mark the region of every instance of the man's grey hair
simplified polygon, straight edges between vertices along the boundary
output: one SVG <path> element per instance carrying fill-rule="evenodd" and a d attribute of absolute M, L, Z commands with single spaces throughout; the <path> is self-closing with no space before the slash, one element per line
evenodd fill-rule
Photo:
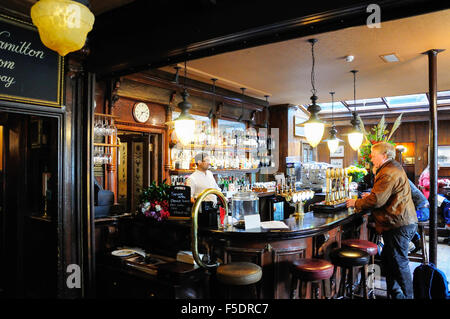
<path fill-rule="evenodd" d="M 378 153 L 386 155 L 388 159 L 395 159 L 396 154 L 395 147 L 391 144 L 387 142 L 379 142 L 379 143 L 372 145 L 371 149 L 372 151 L 376 149 Z"/>
<path fill-rule="evenodd" d="M 201 153 L 196 154 L 194 158 L 196 165 L 199 162 L 203 162 L 205 158 L 209 158 L 209 155 L 208 154 L 204 152 L 199 152 Z"/>

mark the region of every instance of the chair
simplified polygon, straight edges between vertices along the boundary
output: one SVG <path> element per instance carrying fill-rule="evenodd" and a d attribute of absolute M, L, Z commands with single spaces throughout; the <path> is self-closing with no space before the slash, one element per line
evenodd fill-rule
<path fill-rule="evenodd" d="M 290 298 L 295 300 L 295 293 L 298 283 L 300 289 L 299 294 L 299 298 L 303 298 L 302 293 L 304 288 L 306 288 L 309 283 L 311 284 L 311 295 L 316 299 L 318 299 L 320 295 L 320 283 L 322 283 L 323 292 L 325 285 L 325 280 L 329 280 L 332 275 L 334 270 L 334 265 L 324 259 L 309 258 L 305 258 L 294 261 L 291 266 L 292 279 L 291 284 Z M 324 295 L 324 291 L 322 295 Z"/>
<path fill-rule="evenodd" d="M 232 286 L 245 286 L 254 285 L 253 288 L 257 288 L 255 287 L 262 277 L 262 268 L 258 265 L 248 262 L 234 262 L 226 264 L 221 264 L 217 263 L 213 264 L 206 264 L 199 258 L 198 249 L 198 239 L 197 235 L 198 225 L 198 212 L 202 202 L 206 196 L 213 194 L 217 195 L 224 207 L 226 217 L 228 214 L 228 207 L 227 200 L 221 192 L 215 189 L 205 189 L 198 197 L 195 202 L 192 209 L 191 228 L 191 247 L 194 259 L 198 265 L 206 269 L 216 269 L 216 278 L 218 282 L 227 287 L 227 296 L 230 297 L 230 291 Z M 260 295 L 259 286 L 258 289 L 254 289 L 254 296 L 257 300 Z"/>
<path fill-rule="evenodd" d="M 336 266 L 341 268 L 341 277 L 339 285 L 339 290 L 336 298 L 343 298 L 347 297 L 347 292 L 351 299 L 354 299 L 354 294 L 353 271 L 355 267 L 362 268 L 361 277 L 361 281 L 363 292 L 363 298 L 368 300 L 367 281 L 366 283 L 367 273 L 367 267 L 370 260 L 370 255 L 366 252 L 362 250 L 353 248 L 342 247 L 333 250 L 330 254 L 331 261 Z"/>

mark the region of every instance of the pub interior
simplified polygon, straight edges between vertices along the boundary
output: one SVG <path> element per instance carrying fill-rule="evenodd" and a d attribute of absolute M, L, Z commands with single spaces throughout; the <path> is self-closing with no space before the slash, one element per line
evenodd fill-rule
<path fill-rule="evenodd" d="M 95 19 L 92 30 L 77 49 L 57 49 L 46 42 L 32 10 L 49 3 L 49 14 L 56 10 L 59 0 L 5 0 L 0 5 L 0 169 L 1 177 L 0 298 L 263 299 L 371 299 L 388 298 L 374 283 L 380 274 L 380 236 L 376 233 L 371 211 L 347 208 L 346 200 L 359 198 L 374 186 L 369 146 L 386 138 L 396 146 L 396 158 L 412 183 L 425 191 L 420 175 L 429 167 L 429 220 L 419 222 L 417 246 L 409 251 L 409 261 L 446 267 L 447 254 L 437 256 L 437 246 L 450 244 L 450 218 L 446 204 L 450 199 L 450 76 L 446 71 L 450 66 L 450 6 L 440 1 L 381 1 L 368 10 L 372 2 L 348 1 L 297 6 L 288 1 L 189 1 L 182 1 L 98 0 L 68 1 L 82 4 Z M 352 136 L 354 121 L 362 139 L 353 146 Z M 327 122 L 320 135 L 310 128 L 319 121 Z M 338 250 L 353 249 L 354 257 L 336 255 Z M 69 28 L 55 33 L 53 41 L 72 32 Z M 381 21 L 371 14 L 381 12 Z M 340 142 L 331 150 L 332 140 Z"/>

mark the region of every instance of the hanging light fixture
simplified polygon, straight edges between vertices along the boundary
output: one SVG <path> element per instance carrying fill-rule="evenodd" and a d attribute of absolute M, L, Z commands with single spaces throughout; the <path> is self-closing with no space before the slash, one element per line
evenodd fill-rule
<path fill-rule="evenodd" d="M 186 66 L 186 61 L 184 69 L 185 71 L 183 92 L 181 94 L 183 101 L 178 104 L 179 109 L 180 108 L 181 112 L 178 118 L 173 121 L 174 123 L 175 134 L 176 134 L 178 140 L 184 145 L 191 143 L 194 137 L 195 127 L 195 118 L 188 111 L 193 107 L 187 100 L 189 95 L 186 88 L 186 79 L 187 75 Z"/>
<path fill-rule="evenodd" d="M 339 145 L 340 142 L 344 142 L 342 140 L 336 137 L 337 131 L 336 127 L 334 124 L 334 96 L 335 92 L 330 92 L 330 93 L 332 97 L 332 127 L 330 131 L 329 130 L 330 136 L 331 137 L 327 140 L 326 140 L 330 153 L 334 153 L 337 149 Z"/>
<path fill-rule="evenodd" d="M 95 18 L 91 11 L 88 9 L 89 1 L 85 0 L 78 0 L 74 1 L 68 0 L 40 0 L 32 6 L 30 15 L 33 23 L 37 27 L 42 43 L 47 47 L 59 53 L 59 55 L 64 56 L 71 52 L 79 50 L 84 46 L 88 32 L 92 30 Z"/>
<path fill-rule="evenodd" d="M 348 135 L 349 143 L 353 150 L 357 151 L 361 145 L 363 140 L 363 135 L 360 129 L 359 125 L 359 121 L 357 117 L 356 108 L 356 76 L 357 70 L 352 70 L 353 75 L 354 79 L 354 108 L 353 117 L 351 121 L 352 126 L 352 130 L 351 131 Z"/>
<path fill-rule="evenodd" d="M 311 97 L 312 104 L 308 106 L 308 112 L 311 114 L 308 120 L 302 124 L 305 128 L 305 133 L 307 141 L 313 148 L 317 146 L 322 138 L 324 130 L 325 123 L 319 118 L 318 114 L 321 110 L 320 106 L 316 104 L 317 99 L 315 85 L 315 75 L 314 71 L 315 63 L 314 49 L 314 45 L 317 41 L 317 39 L 311 39 L 307 41 L 311 43 L 312 59 L 312 64 L 311 79 L 312 89 L 311 91 L 313 95 Z"/>

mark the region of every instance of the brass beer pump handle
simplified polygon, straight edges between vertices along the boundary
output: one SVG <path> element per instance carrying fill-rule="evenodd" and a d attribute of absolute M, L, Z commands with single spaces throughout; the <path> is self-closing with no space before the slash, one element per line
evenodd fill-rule
<path fill-rule="evenodd" d="M 214 268 L 219 266 L 219 263 L 211 264 L 207 264 L 203 263 L 199 256 L 198 251 L 198 239 L 197 235 L 198 229 L 198 212 L 201 206 L 201 202 L 210 194 L 215 194 L 223 204 L 225 211 L 225 219 L 229 218 L 228 217 L 228 205 L 227 201 L 225 197 L 218 189 L 209 188 L 202 191 L 197 198 L 194 204 L 192 209 L 191 222 L 191 246 L 193 257 L 196 263 L 201 267 L 209 269 Z"/>

